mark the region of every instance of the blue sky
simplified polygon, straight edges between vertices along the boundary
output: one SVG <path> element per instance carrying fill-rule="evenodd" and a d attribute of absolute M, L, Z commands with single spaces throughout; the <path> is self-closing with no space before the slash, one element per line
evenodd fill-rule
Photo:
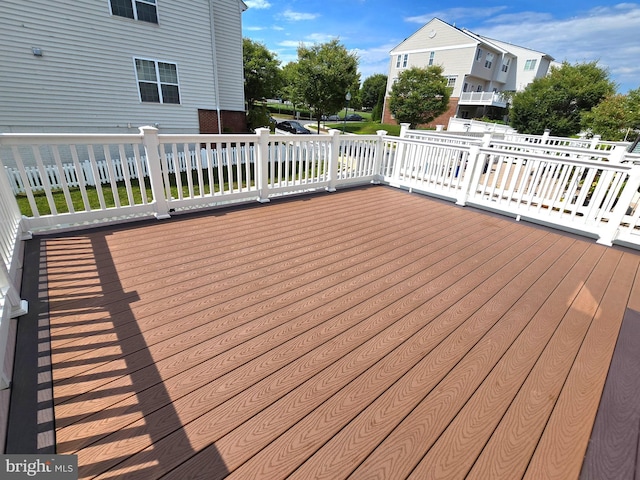
<path fill-rule="evenodd" d="M 361 79 L 376 73 L 388 73 L 389 51 L 434 17 L 479 34 L 543 52 L 553 56 L 556 60 L 569 62 L 598 61 L 600 66 L 607 68 L 620 93 L 640 87 L 640 4 L 586 0 L 524 1 L 509 2 L 495 0 L 438 2 L 406 0 L 291 0 L 284 2 L 273 0 L 244 0 L 249 8 L 243 15 L 243 35 L 264 44 L 284 64 L 297 59 L 297 47 L 301 42 L 310 45 L 338 38 L 345 47 L 359 56 Z"/>

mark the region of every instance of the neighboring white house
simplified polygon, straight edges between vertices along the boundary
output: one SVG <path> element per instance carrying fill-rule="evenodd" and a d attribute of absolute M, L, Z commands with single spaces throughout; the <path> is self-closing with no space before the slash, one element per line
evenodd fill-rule
<path fill-rule="evenodd" d="M 546 76 L 554 59 L 547 54 L 480 36 L 469 31 L 455 27 L 435 17 L 424 26 L 392 50 L 387 87 L 387 96 L 402 70 L 413 67 L 441 66 L 451 88 L 451 97 L 448 111 L 432 123 L 446 125 L 450 117 L 471 118 L 485 116 L 491 107 L 503 110 L 507 105 L 507 100 L 499 92 L 518 91 L 523 89 L 536 78 Z M 384 121 L 388 123 L 394 122 L 385 100 Z"/>
<path fill-rule="evenodd" d="M 246 127 L 243 82 L 241 13 L 248 7 L 240 0 L 28 0 L 1 0 L 0 5 L 0 49 L 2 60 L 0 71 L 0 132 L 69 132 L 134 133 L 141 125 L 157 125 L 162 133 L 217 133 L 225 131 L 244 131 Z"/>

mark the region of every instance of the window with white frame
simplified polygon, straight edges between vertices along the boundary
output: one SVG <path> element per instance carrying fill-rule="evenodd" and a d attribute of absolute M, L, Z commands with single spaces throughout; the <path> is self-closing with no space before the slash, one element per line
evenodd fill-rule
<path fill-rule="evenodd" d="M 501 71 L 506 73 L 508 71 L 510 63 L 511 58 L 505 58 L 503 64 L 501 68 Z"/>
<path fill-rule="evenodd" d="M 477 88 L 477 92 L 481 92 L 483 91 L 483 87 L 482 85 L 478 85 Z"/>
<path fill-rule="evenodd" d="M 537 62 L 537 59 L 528 59 L 530 60 L 526 60 L 524 68 L 525 71 L 530 71 L 535 70 Z"/>
<path fill-rule="evenodd" d="M 403 62 L 402 67 L 405 68 L 407 67 L 408 63 L 408 54 L 404 54 L 403 58 Z"/>
<path fill-rule="evenodd" d="M 180 104 L 180 96 L 177 69 L 177 65 L 172 63 L 135 58 L 135 69 L 141 102 L 176 104 Z"/>
<path fill-rule="evenodd" d="M 434 64 L 435 52 L 431 50 L 429 58 L 428 65 L 431 66 Z"/>
<path fill-rule="evenodd" d="M 400 68 L 401 67 L 402 55 L 397 55 L 396 62 L 396 68 Z"/>
<path fill-rule="evenodd" d="M 485 68 L 491 69 L 493 60 L 494 58 L 494 54 L 490 52 L 488 52 L 485 59 Z"/>
<path fill-rule="evenodd" d="M 483 54 L 483 50 L 480 48 L 479 47 L 476 53 L 476 61 L 482 60 L 481 59 Z"/>
<path fill-rule="evenodd" d="M 465 82 L 463 86 L 463 92 L 467 92 L 469 88 L 469 84 Z"/>
<path fill-rule="evenodd" d="M 157 24 L 158 20 L 156 0 L 110 0 L 111 13 L 114 15 Z"/>
<path fill-rule="evenodd" d="M 457 76 L 447 76 L 447 87 L 451 87 L 452 88 L 455 86 L 457 78 Z"/>

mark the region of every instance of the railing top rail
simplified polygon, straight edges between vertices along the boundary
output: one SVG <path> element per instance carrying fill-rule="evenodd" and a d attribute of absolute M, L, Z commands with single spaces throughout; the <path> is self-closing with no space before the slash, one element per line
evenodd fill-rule
<path fill-rule="evenodd" d="M 526 149 L 527 151 L 536 150 L 552 151 L 560 153 L 575 153 L 583 156 L 588 155 L 594 157 L 608 158 L 608 157 L 612 156 L 613 150 L 597 150 L 571 146 L 564 146 L 541 143 L 530 143 L 514 142 L 506 140 L 492 139 L 491 141 L 491 145 L 496 146 L 510 147 Z"/>
<path fill-rule="evenodd" d="M 453 150 L 464 151 L 468 151 L 474 146 L 478 146 L 477 142 L 473 144 L 469 142 L 467 144 L 445 143 L 444 142 L 432 141 L 425 139 L 419 139 L 396 137 L 384 137 L 391 141 L 395 141 L 402 144 L 412 144 L 418 143 L 421 145 L 427 145 L 441 148 L 445 148 Z"/>
<path fill-rule="evenodd" d="M 438 138 L 458 140 L 464 142 L 468 142 L 472 144 L 482 144 L 482 136 L 461 135 L 457 135 L 452 133 L 438 132 L 428 132 L 412 130 L 407 131 L 407 135 L 418 136 L 429 138 Z"/>
<path fill-rule="evenodd" d="M 582 166 L 589 166 L 605 170 L 611 170 L 628 172 L 634 169 L 634 165 L 627 163 L 623 163 L 603 162 L 599 160 L 594 160 L 582 157 L 582 158 L 552 155 L 537 153 L 529 151 L 522 152 L 497 149 L 490 147 L 480 147 L 480 153 L 489 155 L 510 156 L 523 158 L 527 160 L 540 160 L 558 163 L 565 163 Z M 602 155 L 593 155 L 597 157 Z"/>

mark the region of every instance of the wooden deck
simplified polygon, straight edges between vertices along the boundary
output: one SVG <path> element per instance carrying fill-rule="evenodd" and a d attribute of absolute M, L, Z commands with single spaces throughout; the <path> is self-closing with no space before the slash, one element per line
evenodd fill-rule
<path fill-rule="evenodd" d="M 578 478 L 623 318 L 628 311 L 640 311 L 639 255 L 619 248 L 607 248 L 585 239 L 385 187 L 371 187 L 277 201 L 256 207 L 222 210 L 166 221 L 47 238 L 42 241 L 50 314 L 57 453 L 78 453 L 81 478 L 171 479 L 264 478 L 327 479 Z"/>

